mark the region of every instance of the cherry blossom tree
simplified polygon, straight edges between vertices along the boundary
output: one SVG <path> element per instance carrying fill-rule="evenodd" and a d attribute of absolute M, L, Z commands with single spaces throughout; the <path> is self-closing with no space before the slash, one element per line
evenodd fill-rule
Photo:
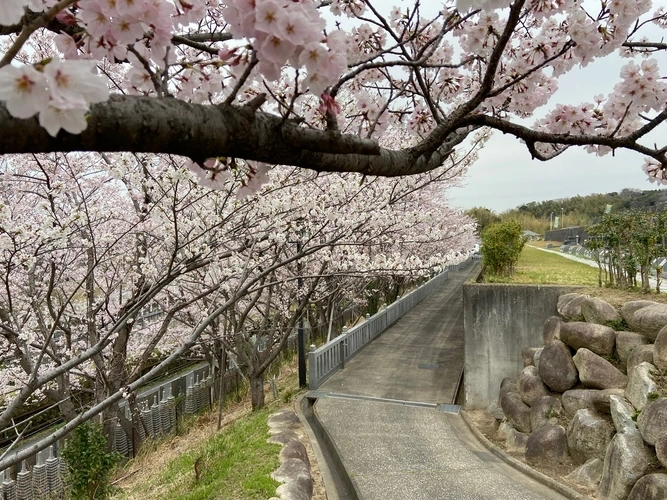
<path fill-rule="evenodd" d="M 0 346 L 11 355 L 0 373 L 5 402 L 0 415 L 0 424 L 5 427 L 30 398 L 47 397 L 59 405 L 66 424 L 28 449 L 0 462 L 1 468 L 41 449 L 101 411 L 110 427 L 118 417 L 128 432 L 140 423 L 117 413 L 116 403 L 133 392 L 184 354 L 216 338 L 238 356 L 255 390 L 257 408 L 262 404 L 264 371 L 281 350 L 298 319 L 304 315 L 310 303 L 327 301 L 333 281 L 350 296 L 370 276 L 422 276 L 455 257 L 451 252 L 468 247 L 473 221 L 448 207 L 440 194 L 474 158 L 471 154 L 430 173 L 403 179 L 362 178 L 356 174 L 316 174 L 281 166 L 265 174 L 260 164 L 251 172 L 247 165 L 218 172 L 217 184 L 224 178 L 223 188 L 212 191 L 200 184 L 201 178 L 177 158 L 151 155 L 70 153 L 11 157 L 3 165 L 0 181 L 0 256 L 3 272 L 0 281 Z M 221 321 L 230 323 L 229 335 L 219 335 Z M 247 197 L 259 179 L 265 182 L 260 192 Z M 147 306 L 158 315 L 151 321 L 141 313 Z M 204 182 L 213 180 L 204 172 Z M 302 276 L 303 288 L 296 286 Z"/>
<path fill-rule="evenodd" d="M 355 301 L 362 309 L 368 302 L 363 290 L 370 282 L 399 277 L 407 283 L 413 283 L 448 263 L 457 262 L 456 250 L 460 250 L 459 261 L 466 257 L 465 252 L 472 247 L 473 221 L 462 213 L 446 206 L 442 192 L 453 180 L 448 176 L 459 172 L 460 164 L 453 168 L 399 180 L 377 178 L 360 185 L 358 176 L 349 174 L 307 175 L 286 168 L 276 169 L 271 173 L 271 180 L 265 187 L 271 193 L 260 192 L 257 203 L 247 217 L 247 231 L 254 236 L 266 234 L 266 239 L 238 253 L 235 257 L 245 268 L 243 279 L 280 260 L 288 263 L 262 279 L 251 293 L 238 300 L 224 314 L 220 324 L 206 332 L 205 342 L 215 351 L 220 346 L 233 353 L 250 386 L 253 408 L 260 408 L 264 402 L 264 373 L 279 354 L 301 318 L 308 314 L 310 324 L 325 330 L 333 313 L 339 321 L 341 303 Z M 242 282 L 232 278 L 224 288 L 232 290 Z M 309 252 L 309 256 L 289 261 L 300 252 Z M 435 196 L 428 202 L 428 191 Z"/>
<path fill-rule="evenodd" d="M 619 149 L 633 150 L 645 158 L 644 169 L 652 180 L 665 181 L 665 144 L 652 144 L 650 133 L 662 129 L 665 118 L 665 85 L 655 56 L 667 47 L 656 32 L 666 26 L 667 13 L 649 0 L 617 0 L 597 3 L 572 0 L 450 0 L 427 6 L 417 1 L 392 8 L 384 2 L 365 0 L 5 0 L 0 9 L 0 53 L 0 154 L 77 151 L 169 153 L 189 158 L 215 181 L 217 172 L 242 159 L 314 169 L 391 176 L 420 173 L 439 167 L 457 149 L 465 149 L 478 129 L 496 130 L 521 140 L 536 160 L 548 160 L 572 145 L 583 147 L 593 154 L 604 155 Z M 548 102 L 563 74 L 615 53 L 625 57 L 616 85 L 609 95 L 589 96 L 580 105 L 555 105 Z M 411 144 L 397 148 L 377 141 L 390 126 L 406 127 L 415 133 Z M 529 124 L 529 119 L 538 109 L 543 117 Z M 350 102 L 357 111 L 340 113 Z"/>

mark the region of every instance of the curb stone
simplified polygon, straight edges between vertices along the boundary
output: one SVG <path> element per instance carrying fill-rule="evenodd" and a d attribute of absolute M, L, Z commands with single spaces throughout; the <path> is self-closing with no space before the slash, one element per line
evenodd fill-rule
<path fill-rule="evenodd" d="M 460 413 L 466 425 L 475 436 L 489 451 L 509 465 L 562 495 L 572 500 L 590 500 L 591 497 L 583 495 L 568 487 L 556 481 L 550 477 L 532 468 L 511 456 L 495 445 L 484 436 L 476 427 L 466 412 L 462 410 Z"/>
<path fill-rule="evenodd" d="M 270 475 L 275 480 L 282 483 L 276 490 L 276 496 L 269 500 L 311 500 L 313 492 L 313 480 L 310 472 L 311 468 L 304 447 L 294 429 L 302 428 L 299 418 L 293 410 L 285 408 L 268 416 L 267 423 L 271 436 L 266 442 L 278 442 L 283 445 L 279 458 L 282 465 Z M 284 453 L 290 449 L 298 453 L 288 452 Z M 296 457 L 305 456 L 306 460 Z"/>

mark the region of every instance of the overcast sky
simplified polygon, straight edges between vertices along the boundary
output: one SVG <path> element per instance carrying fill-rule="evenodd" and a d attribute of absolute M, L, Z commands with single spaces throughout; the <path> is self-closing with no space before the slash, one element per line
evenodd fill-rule
<path fill-rule="evenodd" d="M 470 169 L 462 187 L 450 190 L 449 197 L 453 204 L 465 208 L 481 206 L 500 212 L 533 201 L 541 201 L 595 193 L 605 193 L 630 188 L 649 190 L 666 188 L 656 184 L 651 184 L 642 170 L 643 156 L 637 153 L 624 151 L 618 152 L 615 157 L 609 155 L 601 157 L 586 153 L 582 148 L 572 148 L 549 162 L 532 161 L 524 145 L 514 138 L 496 132 L 479 155 L 479 160 Z M 574 104 L 592 101 L 596 94 L 608 94 L 619 80 L 620 68 L 629 61 L 615 56 L 596 62 L 584 68 L 574 70 L 559 81 L 559 89 L 544 110 L 552 109 L 555 103 Z M 667 68 L 667 56 L 656 56 L 663 74 Z M 666 135 L 664 125 L 662 130 L 653 138 L 662 143 Z M 544 116 L 543 110 L 538 116 Z"/>

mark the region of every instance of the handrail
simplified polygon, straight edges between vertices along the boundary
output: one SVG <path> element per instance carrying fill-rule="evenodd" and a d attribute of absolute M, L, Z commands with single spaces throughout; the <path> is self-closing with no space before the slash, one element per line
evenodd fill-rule
<path fill-rule="evenodd" d="M 470 256 L 466 261 L 460 264 L 446 266 L 445 270 L 427 282 L 372 316 L 367 315 L 366 321 L 350 329 L 344 328 L 343 333 L 319 348 L 310 347 L 309 358 L 309 389 L 314 390 L 321 386 L 323 382 L 339 369 L 373 340 L 419 303 L 447 280 L 449 271 L 458 271 L 460 267 L 470 261 Z"/>

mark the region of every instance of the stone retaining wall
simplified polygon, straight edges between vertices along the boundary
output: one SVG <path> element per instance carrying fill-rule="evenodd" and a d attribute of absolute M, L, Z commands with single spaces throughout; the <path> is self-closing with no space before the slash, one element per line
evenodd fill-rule
<path fill-rule="evenodd" d="M 556 305 L 558 296 L 573 291 L 582 289 L 582 287 L 541 285 L 517 285 L 474 283 L 464 283 L 463 291 L 465 342 L 464 367 L 465 372 L 464 387 L 465 392 L 464 407 L 468 409 L 486 409 L 490 403 L 497 400 L 499 392 L 498 382 L 506 377 L 515 376 L 523 367 L 521 352 L 524 347 L 538 345 L 542 342 L 542 326 L 547 317 L 557 314 Z"/>

